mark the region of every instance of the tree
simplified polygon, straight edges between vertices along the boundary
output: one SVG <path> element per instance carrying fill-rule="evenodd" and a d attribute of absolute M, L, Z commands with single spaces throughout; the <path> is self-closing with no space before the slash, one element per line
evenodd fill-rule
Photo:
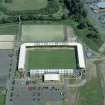
<path fill-rule="evenodd" d="M 73 19 L 76 21 L 80 21 L 82 19 L 87 17 L 87 14 L 83 7 L 83 5 L 80 0 L 66 0 L 65 3 L 66 1 L 66 5 L 69 11 L 69 14 L 72 18 Z"/>
<path fill-rule="evenodd" d="M 85 36 L 88 38 L 93 39 L 97 39 L 98 38 L 98 34 L 94 31 L 91 31 L 91 33 L 89 33 Z"/>
<path fill-rule="evenodd" d="M 86 24 L 82 22 L 76 27 L 79 29 L 84 29 L 86 26 Z"/>

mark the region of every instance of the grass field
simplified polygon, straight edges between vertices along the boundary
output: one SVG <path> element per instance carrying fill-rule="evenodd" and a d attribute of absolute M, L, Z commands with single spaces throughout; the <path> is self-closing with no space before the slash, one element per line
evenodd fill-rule
<path fill-rule="evenodd" d="M 27 60 L 26 62 L 28 70 L 33 69 L 69 69 L 76 68 L 76 64 L 75 51 L 74 49 L 67 49 L 69 48 L 64 49 L 60 48 L 62 49 L 53 49 L 47 48 L 49 49 L 42 48 L 40 49 L 35 49 L 28 51 L 27 52 Z"/>
<path fill-rule="evenodd" d="M 94 77 L 89 81 L 84 86 L 80 88 L 80 93 L 79 104 L 77 105 L 104 105 L 104 86 L 103 85 L 105 84 L 102 83 L 103 75 L 101 74 L 100 65 L 101 61 L 96 61 L 94 62 L 96 65 L 96 75 L 97 73 L 96 77 Z M 91 73 L 90 75 L 92 75 Z"/>
<path fill-rule="evenodd" d="M 22 40 L 23 42 L 27 42 L 42 41 L 63 41 L 64 39 L 64 26 L 62 25 L 23 25 L 22 28 Z"/>
<path fill-rule="evenodd" d="M 0 105 L 5 105 L 5 90 L 1 88 L 0 89 Z"/>
<path fill-rule="evenodd" d="M 0 42 L 0 49 L 13 49 L 15 44 L 15 42 Z"/>
<path fill-rule="evenodd" d="M 0 95 L 0 105 L 5 105 L 5 96 L 1 94 Z"/>
<path fill-rule="evenodd" d="M 4 0 L 2 4 L 3 4 L 3 6 L 7 8 L 9 10 L 17 11 L 26 10 L 38 10 L 46 7 L 47 5 L 47 0 L 6 0 L 11 2 L 5 2 L 5 0 Z"/>
<path fill-rule="evenodd" d="M 16 35 L 18 30 L 18 24 L 1 24 L 0 27 L 0 35 Z"/>
<path fill-rule="evenodd" d="M 15 41 L 15 35 L 0 35 L 0 42 L 11 42 Z"/>
<path fill-rule="evenodd" d="M 103 97 L 101 84 L 99 79 L 96 79 L 92 80 L 89 82 L 84 86 L 80 88 L 80 95 L 79 104 L 77 105 L 103 105 Z"/>
<path fill-rule="evenodd" d="M 0 27 L 0 49 L 13 49 L 14 47 L 15 41 L 14 43 L 15 39 L 17 32 L 18 28 L 17 24 L 4 24 L 6 25 L 1 24 Z"/>

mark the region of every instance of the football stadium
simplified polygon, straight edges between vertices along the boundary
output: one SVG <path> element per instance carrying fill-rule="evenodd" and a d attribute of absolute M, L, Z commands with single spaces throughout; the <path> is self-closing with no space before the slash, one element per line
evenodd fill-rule
<path fill-rule="evenodd" d="M 18 66 L 18 70 L 21 72 L 29 72 L 30 74 L 30 76 L 34 76 L 38 74 L 43 75 L 45 75 L 48 81 L 49 76 L 51 80 L 56 78 L 57 79 L 59 79 L 59 76 L 57 77 L 58 74 L 61 75 L 67 74 L 72 75 L 78 71 L 86 69 L 85 68 L 85 63 L 83 49 L 82 45 L 79 43 L 59 42 L 46 42 L 44 43 L 25 43 L 21 45 L 20 50 L 19 61 Z M 54 75 L 54 78 L 53 77 Z"/>

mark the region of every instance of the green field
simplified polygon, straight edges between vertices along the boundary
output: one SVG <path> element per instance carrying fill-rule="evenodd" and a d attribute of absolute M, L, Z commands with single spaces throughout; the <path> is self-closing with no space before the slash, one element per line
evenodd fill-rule
<path fill-rule="evenodd" d="M 0 86 L 0 105 L 5 105 L 5 97 L 6 99 L 5 95 L 6 97 L 5 93 L 5 89 L 2 89 Z"/>
<path fill-rule="evenodd" d="M 23 10 L 21 11 L 26 10 L 38 10 L 46 7 L 47 5 L 47 0 L 4 0 L 2 4 L 3 4 L 3 6 L 7 8 L 9 10 L 18 11 L 20 11 Z M 6 3 L 6 1 L 7 1 L 7 2 Z"/>
<path fill-rule="evenodd" d="M 64 26 L 62 25 L 23 25 L 22 28 L 22 40 L 23 42 L 27 42 L 42 41 L 63 41 L 64 39 Z"/>
<path fill-rule="evenodd" d="M 0 35 L 16 35 L 18 30 L 18 25 L 16 24 L 1 24 L 0 27 Z"/>
<path fill-rule="evenodd" d="M 5 105 L 5 96 L 0 94 L 0 105 Z"/>
<path fill-rule="evenodd" d="M 79 104 L 77 105 L 104 105 L 104 87 L 102 82 L 103 76 L 101 73 L 100 66 L 101 61 L 96 61 L 94 62 L 96 65 L 96 72 L 97 76 L 89 81 L 82 87 L 80 87 L 80 93 Z"/>
<path fill-rule="evenodd" d="M 53 48 L 55 49 L 51 48 L 53 49 L 47 48 L 48 49 L 42 48 L 40 49 L 35 49 L 27 51 L 27 60 L 26 62 L 28 70 L 33 69 L 70 69 L 74 68 L 74 69 L 76 68 L 76 64 L 75 51 L 74 49 L 70 49 L 66 48 L 67 49 L 59 48 L 61 49 Z"/>
<path fill-rule="evenodd" d="M 101 84 L 99 79 L 96 79 L 92 80 L 89 82 L 84 86 L 80 88 L 80 95 L 79 104 L 77 105 L 103 105 L 103 96 Z"/>

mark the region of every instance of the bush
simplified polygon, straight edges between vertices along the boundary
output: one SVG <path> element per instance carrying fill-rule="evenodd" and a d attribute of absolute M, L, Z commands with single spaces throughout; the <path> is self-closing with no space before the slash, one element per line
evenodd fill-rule
<path fill-rule="evenodd" d="M 94 39 L 98 39 L 98 35 L 99 36 L 95 31 L 92 31 L 86 35 L 87 38 Z"/>
<path fill-rule="evenodd" d="M 86 28 L 86 24 L 84 23 L 80 23 L 77 27 L 78 29 L 82 29 Z"/>

